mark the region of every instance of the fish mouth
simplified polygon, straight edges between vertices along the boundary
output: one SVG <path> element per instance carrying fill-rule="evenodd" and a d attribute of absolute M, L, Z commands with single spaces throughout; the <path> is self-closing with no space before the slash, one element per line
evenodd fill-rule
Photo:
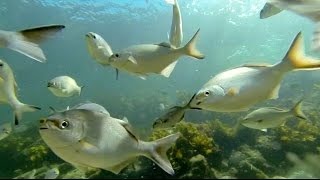
<path fill-rule="evenodd" d="M 195 104 L 198 105 L 199 105 L 203 102 L 199 101 Z"/>
<path fill-rule="evenodd" d="M 41 130 L 45 130 L 50 128 L 43 127 L 38 128 Z"/>

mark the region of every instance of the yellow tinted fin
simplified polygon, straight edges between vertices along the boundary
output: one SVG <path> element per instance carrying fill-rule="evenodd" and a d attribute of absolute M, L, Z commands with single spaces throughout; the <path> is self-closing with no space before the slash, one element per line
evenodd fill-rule
<path fill-rule="evenodd" d="M 291 111 L 293 112 L 295 116 L 301 119 L 307 120 L 307 118 L 301 109 L 301 107 L 303 99 L 301 99 L 301 100 L 297 102 L 295 106 L 293 107 Z"/>
<path fill-rule="evenodd" d="M 259 68 L 269 67 L 273 66 L 267 63 L 248 63 L 250 64 L 245 64 L 240 67 L 248 67 Z"/>
<path fill-rule="evenodd" d="M 308 70 L 312 70 L 316 68 L 320 68 L 320 60 L 310 57 L 306 56 L 304 50 L 304 40 L 300 31 L 296 36 L 289 49 L 286 55 L 282 61 L 282 64 L 284 64 L 288 70 L 295 70 L 301 69 Z"/>
<path fill-rule="evenodd" d="M 278 84 L 272 91 L 269 96 L 269 99 L 277 99 L 279 96 L 280 84 Z"/>

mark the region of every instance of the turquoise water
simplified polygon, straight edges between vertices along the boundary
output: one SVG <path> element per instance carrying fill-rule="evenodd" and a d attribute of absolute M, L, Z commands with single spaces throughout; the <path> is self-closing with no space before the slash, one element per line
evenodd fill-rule
<path fill-rule="evenodd" d="M 200 35 L 198 40 L 197 47 L 206 57 L 202 60 L 198 60 L 184 56 L 180 58 L 174 70 L 169 78 L 153 74 L 145 80 L 120 71 L 118 81 L 114 68 L 101 66 L 91 58 L 86 47 L 85 34 L 89 32 L 94 32 L 102 36 L 115 51 L 123 49 L 134 44 L 168 42 L 167 34 L 170 30 L 172 14 L 172 7 L 163 0 L 73 0 L 69 1 L 39 0 L 0 0 L 0 29 L 12 31 L 48 24 L 62 24 L 66 26 L 63 31 L 41 45 L 47 59 L 47 63 L 39 63 L 21 54 L 5 48 L 0 49 L 0 58 L 5 60 L 12 68 L 19 87 L 18 96 L 22 102 L 39 106 L 43 110 L 33 113 L 24 113 L 21 123 L 32 126 L 22 135 L 39 138 L 37 131 L 38 120 L 50 114 L 49 105 L 59 110 L 82 102 L 89 101 L 103 105 L 113 117 L 122 118 L 126 116 L 140 134 L 150 134 L 154 119 L 164 113 L 158 107 L 162 103 L 169 107 L 183 104 L 213 76 L 227 69 L 251 62 L 277 63 L 283 58 L 296 34 L 302 30 L 306 47 L 306 54 L 315 56 L 320 55 L 310 50 L 311 38 L 314 26 L 312 22 L 289 11 L 285 11 L 273 17 L 264 20 L 259 19 L 259 13 L 265 2 L 256 0 L 179 0 L 182 18 L 184 39 L 182 45 L 186 44 L 196 31 L 200 27 Z M 308 111 L 305 112 L 316 125 L 318 118 L 317 113 L 310 113 L 317 110 L 317 89 L 313 85 L 319 82 L 319 71 L 289 73 L 283 80 L 279 101 L 264 102 L 255 107 L 271 104 L 277 106 L 290 108 L 293 102 L 304 94 L 314 94 L 307 101 Z M 85 86 L 80 96 L 61 98 L 54 96 L 47 88 L 47 82 L 53 78 L 62 75 L 68 75 L 74 78 L 79 84 Z M 247 113 L 224 113 L 189 110 L 186 115 L 186 121 L 197 124 L 213 119 L 219 119 L 222 123 L 231 124 Z M 0 171 L 3 176 L 11 178 L 20 173 L 12 171 L 20 168 L 24 172 L 40 167 L 46 164 L 64 162 L 49 151 L 50 158 L 43 157 L 42 161 L 31 162 L 27 160 L 23 161 L 24 165 L 11 163 L 12 168 L 5 167 L 5 162 L 1 161 Z M 8 105 L 2 105 L 0 109 L 0 121 L 7 122 L 13 120 L 12 110 Z M 115 176 L 104 170 L 100 177 L 120 178 L 124 175 Z M 17 142 L 12 138 L 1 142 L 10 143 L 13 148 Z M 159 169 L 159 178 L 172 178 Z M 285 176 L 289 165 L 283 167 L 283 173 L 278 173 L 279 176 Z M 143 166 L 151 166 L 151 161 L 143 160 Z M 255 177 L 244 174 L 235 178 Z M 5 157 L 7 152 L 3 150 L 1 156 Z M 314 135 L 317 143 L 320 136 Z M 9 136 L 23 136 L 18 133 Z M 137 177 L 128 173 L 127 177 Z M 187 178 L 181 175 L 174 178 Z M 314 148 L 320 147 L 318 143 Z M 142 174 L 140 178 L 147 177 Z M 305 154 L 299 154 L 300 158 Z"/>

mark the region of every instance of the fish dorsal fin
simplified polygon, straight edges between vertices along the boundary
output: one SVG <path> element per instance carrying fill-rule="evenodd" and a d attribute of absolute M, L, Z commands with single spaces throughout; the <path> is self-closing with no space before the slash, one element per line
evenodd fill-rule
<path fill-rule="evenodd" d="M 247 63 L 249 64 L 244 64 L 240 67 L 245 67 L 260 68 L 270 67 L 273 66 L 267 63 Z"/>
<path fill-rule="evenodd" d="M 158 44 L 154 44 L 156 45 L 169 48 L 172 48 L 172 45 L 170 43 L 166 42 L 162 42 Z"/>
<path fill-rule="evenodd" d="M 174 62 L 170 64 L 161 71 L 160 74 L 168 78 L 171 74 L 175 67 L 178 61 L 174 61 Z"/>
<path fill-rule="evenodd" d="M 138 137 L 134 132 L 132 126 L 129 124 L 128 119 L 127 120 L 126 118 L 127 122 L 124 120 L 122 120 L 118 119 L 118 121 L 126 130 L 130 135 L 132 137 L 138 142 L 139 140 L 138 141 Z"/>
<path fill-rule="evenodd" d="M 108 170 L 116 174 L 119 174 L 121 171 L 123 169 L 129 165 L 129 164 L 133 163 L 136 159 L 135 157 L 133 158 L 132 158 L 120 163 L 120 164 L 114 166 L 110 168 L 111 167 L 107 167 L 106 171 L 107 170 Z"/>

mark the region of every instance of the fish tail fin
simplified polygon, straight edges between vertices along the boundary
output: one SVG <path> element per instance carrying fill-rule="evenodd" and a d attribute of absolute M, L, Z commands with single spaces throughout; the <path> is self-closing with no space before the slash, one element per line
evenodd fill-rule
<path fill-rule="evenodd" d="M 47 26 L 43 26 L 24 30 L 16 32 L 13 32 L 11 37 L 9 37 L 7 45 L 7 49 L 8 48 L 23 54 L 39 62 L 45 63 L 46 59 L 46 58 L 42 50 L 39 46 L 39 42 L 40 43 L 46 39 L 51 35 L 54 33 L 59 31 L 65 27 L 66 26 L 60 25 L 49 25 Z"/>
<path fill-rule="evenodd" d="M 315 26 L 316 26 L 314 31 L 313 34 L 312 38 L 311 49 L 314 51 L 320 51 L 320 22 L 317 22 Z"/>
<path fill-rule="evenodd" d="M 152 142 L 150 142 L 151 146 L 151 148 L 147 148 L 151 150 L 149 150 L 146 156 L 156 163 L 156 164 L 169 174 L 172 175 L 174 174 L 174 171 L 170 162 L 166 154 L 167 150 L 173 145 L 180 136 L 180 133 L 176 133 L 157 140 Z"/>
<path fill-rule="evenodd" d="M 296 36 L 289 49 L 286 55 L 283 59 L 281 63 L 283 65 L 284 65 L 286 70 L 312 70 L 319 68 L 320 68 L 320 60 L 310 57 L 306 56 L 304 50 L 304 42 L 301 31 Z"/>
<path fill-rule="evenodd" d="M 41 110 L 41 108 L 33 105 L 31 105 L 20 103 L 15 109 L 14 113 L 15 119 L 15 125 L 18 125 L 20 121 L 22 118 L 22 114 L 25 112 L 33 112 L 39 110 Z"/>
<path fill-rule="evenodd" d="M 267 2 L 261 10 L 260 13 L 260 19 L 265 19 L 269 17 L 273 16 L 281 12 L 283 10 Z"/>
<path fill-rule="evenodd" d="M 291 111 L 293 112 L 295 116 L 301 119 L 307 120 L 307 118 L 301 109 L 303 99 L 302 99 L 298 101 L 292 109 Z"/>
<path fill-rule="evenodd" d="M 200 51 L 196 49 L 196 43 L 198 36 L 198 34 L 200 30 L 200 28 L 199 28 L 192 38 L 182 49 L 184 50 L 184 54 L 185 54 L 192 57 L 199 59 L 204 59 L 205 57 Z"/>

